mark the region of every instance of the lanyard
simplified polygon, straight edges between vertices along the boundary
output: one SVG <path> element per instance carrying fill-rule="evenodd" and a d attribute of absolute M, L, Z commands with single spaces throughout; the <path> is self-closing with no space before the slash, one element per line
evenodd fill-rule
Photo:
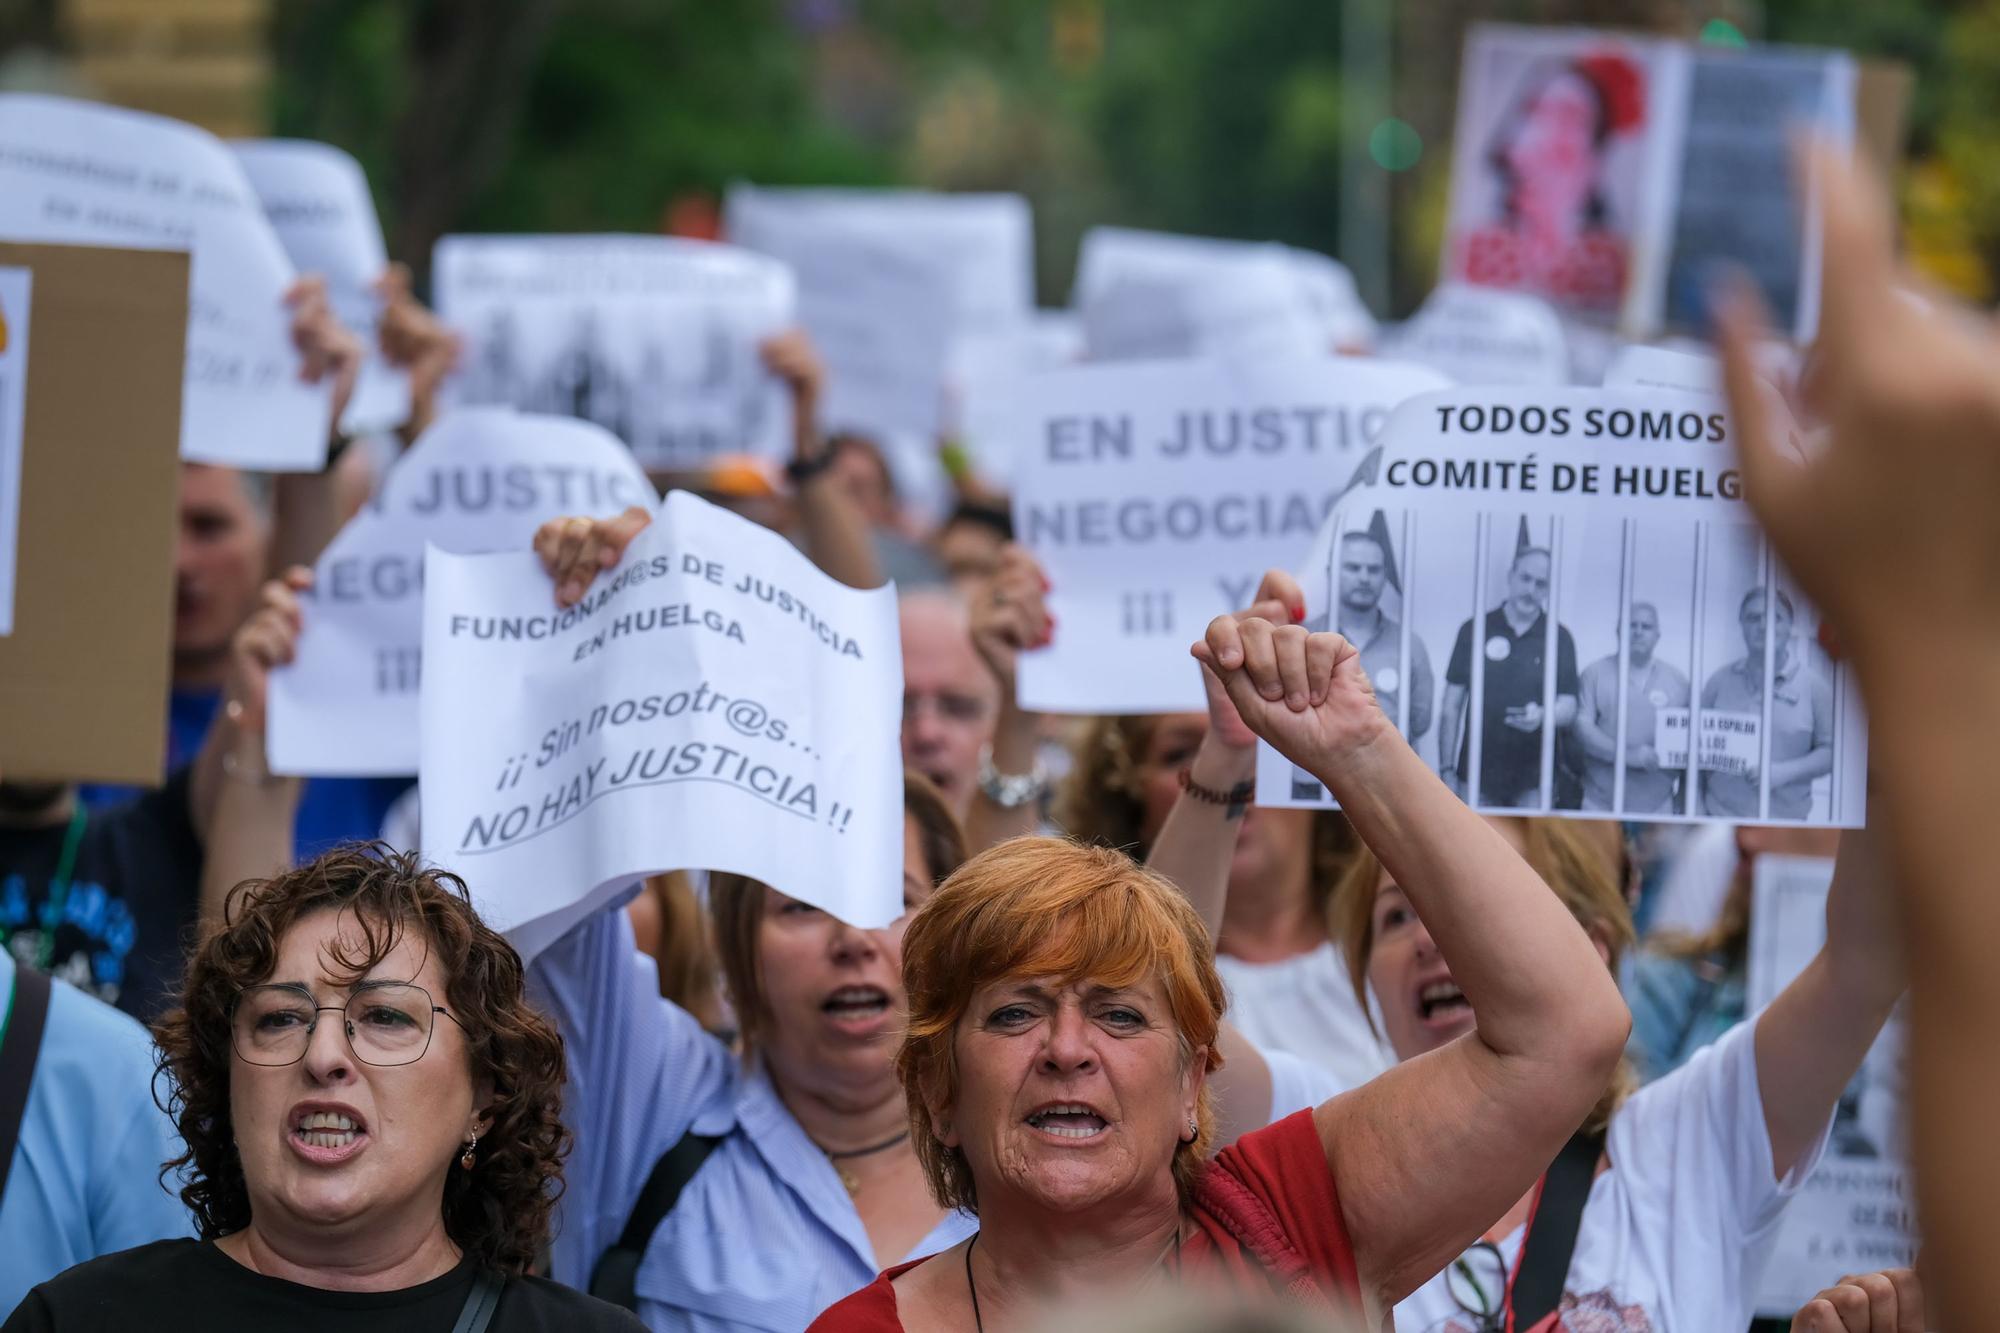
<path fill-rule="evenodd" d="M 38 955 L 37 969 L 46 972 L 52 966 L 56 931 L 61 922 L 87 820 L 87 812 L 81 800 L 75 801 L 54 877 L 51 881 L 48 903 L 45 912 L 45 925 Z"/>

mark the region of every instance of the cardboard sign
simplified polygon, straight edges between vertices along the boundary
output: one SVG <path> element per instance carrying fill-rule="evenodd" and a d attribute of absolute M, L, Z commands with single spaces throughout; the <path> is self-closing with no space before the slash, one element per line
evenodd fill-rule
<path fill-rule="evenodd" d="M 0 776 L 16 781 L 82 780 L 157 785 L 164 770 L 179 472 L 179 428 L 187 327 L 188 256 L 182 253 L 0 243 L 0 265 L 32 273 L 32 357 L 27 367 L 13 633 L 0 641 Z"/>
<path fill-rule="evenodd" d="M 375 498 L 335 538 L 317 561 L 295 662 L 271 673 L 267 748 L 273 772 L 304 775 L 401 776 L 418 772 L 418 701 L 420 689 L 424 552 L 427 544 L 463 554 L 527 549 L 542 522 L 568 515 L 608 517 L 636 504 L 652 509 L 657 499 L 643 472 L 620 442 L 588 423 L 497 408 L 462 408 L 444 414 L 392 467 Z"/>
<path fill-rule="evenodd" d="M 1757 1312 L 1786 1320 L 1819 1291 L 1848 1274 L 1912 1265 L 1920 1242 L 1909 1157 L 1905 1057 L 1907 1035 L 1905 1011 L 1899 1005 L 1838 1101 L 1826 1154 L 1785 1209 L 1758 1287 Z M 1754 861 L 1747 1000 L 1750 1013 L 1761 1012 L 1805 967 L 1824 944 L 1826 903 L 1835 864 L 1827 858 L 1764 855 Z"/>
<path fill-rule="evenodd" d="M 1712 396 L 1630 387 L 1610 390 L 1465 388 L 1409 399 L 1392 414 L 1367 481 L 1336 504 L 1304 568 L 1309 612 L 1335 607 L 1338 628 L 1369 623 L 1389 586 L 1401 651 L 1363 649 L 1363 668 L 1413 672 L 1422 653 L 1439 663 L 1428 736 L 1398 719 L 1424 756 L 1482 812 L 1855 827 L 1865 816 L 1866 733 L 1853 672 L 1819 648 L 1817 614 L 1774 560 L 1743 502 L 1725 405 Z M 1267 747 L 1259 754 L 1259 803 L 1322 809 L 1331 798 Z M 1341 563 L 1355 544 L 1380 568 L 1360 606 Z M 1689 734 L 1700 737 L 1695 766 L 1688 768 Z"/>
<path fill-rule="evenodd" d="M 32 272 L 24 268 L 0 268 L 0 637 L 12 632 L 16 575 L 22 445 L 31 323 Z"/>
<path fill-rule="evenodd" d="M 683 492 L 671 492 L 654 522 L 573 609 L 557 609 L 549 580 L 531 554 L 453 556 L 431 547 L 427 559 L 422 707 L 422 827 L 428 856 L 464 876 L 482 915 L 530 958 L 638 876 L 681 867 L 722 869 L 750 875 L 860 927 L 881 927 L 900 915 L 903 823 L 897 732 L 902 684 L 894 588 L 857 591 L 830 579 L 780 536 Z"/>
<path fill-rule="evenodd" d="M 194 461 L 277 471 L 315 471 L 323 467 L 329 434 L 332 384 L 302 384 L 283 295 L 297 276 L 236 158 L 221 141 L 188 124 L 131 111 L 44 95 L 0 94 L 0 237 L 21 241 L 189 250 L 193 255 L 181 441 L 181 456 Z"/>
<path fill-rule="evenodd" d="M 438 313 L 467 336 L 467 347 L 449 391 L 459 403 L 510 407 L 589 420 L 627 442 L 644 467 L 697 470 L 725 453 L 788 456 L 792 445 L 790 408 L 781 384 L 764 369 L 759 346 L 794 323 L 795 289 L 790 271 L 780 262 L 732 246 L 653 236 L 448 236 L 439 242 L 433 269 Z"/>
<path fill-rule="evenodd" d="M 340 426 L 351 435 L 392 430 L 408 421 L 411 409 L 408 375 L 387 365 L 375 340 L 382 307 L 374 286 L 389 268 L 385 244 L 365 174 L 352 156 L 330 145 L 308 140 L 236 140 L 230 144 L 291 262 L 300 271 L 325 278 L 329 302 L 342 323 L 369 348 Z"/>
<path fill-rule="evenodd" d="M 1213 616 L 1242 608 L 1269 567 L 1296 567 L 1333 502 L 1356 478 L 1382 425 L 1398 401 L 1444 383 L 1434 372 L 1389 362 L 1325 355 L 1308 358 L 1092 364 L 1039 376 L 1030 387 L 1017 418 L 1013 511 L 1018 540 L 1037 556 L 1053 586 L 1048 605 L 1062 627 L 1050 647 L 1021 656 L 1019 698 L 1026 708 L 1056 712 L 1172 712 L 1204 708 L 1202 679 L 1186 648 Z"/>

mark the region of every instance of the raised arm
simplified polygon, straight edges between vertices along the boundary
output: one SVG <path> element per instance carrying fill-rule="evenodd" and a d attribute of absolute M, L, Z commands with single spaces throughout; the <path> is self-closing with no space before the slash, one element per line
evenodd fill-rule
<path fill-rule="evenodd" d="M 377 341 L 386 362 L 409 375 L 410 415 L 397 432 L 404 446 L 411 445 L 436 418 L 441 384 L 456 367 L 462 351 L 462 340 L 414 296 L 408 266 L 393 263 L 375 285 L 383 304 L 377 327 Z"/>
<path fill-rule="evenodd" d="M 1755 1040 L 1759 1085 L 1776 1178 L 1783 1180 L 1825 1130 L 1839 1096 L 1862 1063 L 1906 985 L 1884 839 L 1870 830 L 1843 831 L 1826 913 L 1827 935 L 1824 947 L 1758 1018 Z"/>
<path fill-rule="evenodd" d="M 1401 738 L 1378 707 L 1355 649 L 1338 635 L 1219 617 L 1194 652 L 1219 677 L 1248 726 L 1331 789 L 1355 828 L 1407 894 L 1479 1018 L 1477 1032 L 1408 1062 L 1317 1109 L 1316 1121 L 1338 1189 L 1365 1291 L 1382 1309 L 1393 1305 L 1438 1271 L 1527 1191 L 1602 1094 L 1629 1031 L 1629 1017 L 1603 960 L 1568 911 L 1496 831 L 1453 796 Z"/>
<path fill-rule="evenodd" d="M 1754 295 L 1741 291 L 1719 305 L 1728 384 L 1746 498 L 1784 563 L 1833 624 L 1859 676 L 1868 709 L 1876 796 L 1888 812 L 1912 986 L 1911 1057 L 1914 1150 L 1940 1327 L 1981 1322 L 2000 1250 L 1989 1214 L 2000 1185 L 2000 1156 L 1992 1152 L 1989 1108 L 2000 1101 L 2000 1065 L 1985 1018 L 2000 1008 L 2000 973 L 1993 968 L 1991 942 L 2000 936 L 2000 896 L 1992 892 L 1990 793 L 1993 757 L 2000 745 L 2000 592 L 1991 573 L 2000 563 L 2000 362 L 1989 322 L 1972 312 L 1926 310 L 1897 290 L 1892 214 L 1884 192 L 1828 147 L 1814 162 L 1824 239 L 1823 306 L 1814 366 L 1805 383 L 1807 405 L 1826 425 L 1804 456 L 1788 445 L 1785 423 L 1772 419 L 1755 371 L 1755 342 L 1764 324 Z"/>
<path fill-rule="evenodd" d="M 265 758 L 266 697 L 270 670 L 293 661 L 303 614 L 298 594 L 312 585 L 312 571 L 297 566 L 264 586 L 258 608 L 234 636 L 223 704 L 210 727 L 190 775 L 190 804 L 204 847 L 199 904 L 200 930 L 204 935 L 221 924 L 229 891 L 244 880 L 270 877 L 290 868 L 295 855 L 294 825 L 303 779 L 271 774 Z"/>
<path fill-rule="evenodd" d="M 1005 776 L 1025 776 L 1037 773 L 1041 714 L 1022 709 L 1018 704 L 1017 672 L 1019 653 L 1051 643 L 1055 627 L 1045 602 L 1048 583 L 1035 559 L 1023 548 L 1010 543 L 1003 548 L 996 576 L 972 592 L 968 614 L 973 645 L 998 686 L 999 710 L 989 756 L 995 773 Z M 1004 807 L 980 786 L 974 793 L 966 817 L 967 850 L 973 854 L 1011 838 L 1037 832 L 1040 810 L 1037 800 Z"/>
<path fill-rule="evenodd" d="M 794 451 L 792 471 L 804 550 L 819 568 L 841 582 L 856 588 L 876 588 L 885 581 L 864 514 L 846 490 L 834 482 L 818 413 L 825 379 L 825 367 L 804 331 L 795 329 L 767 340 L 759 349 L 766 365 L 786 386 L 791 398 L 794 427 Z"/>

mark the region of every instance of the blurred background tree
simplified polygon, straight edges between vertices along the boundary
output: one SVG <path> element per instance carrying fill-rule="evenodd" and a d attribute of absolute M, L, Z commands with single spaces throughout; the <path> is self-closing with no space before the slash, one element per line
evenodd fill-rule
<path fill-rule="evenodd" d="M 1315 0 L 255 0 L 0 0 L 0 54 L 86 45 L 118 23 L 136 27 L 154 64 L 180 50 L 161 37 L 168 15 L 211 32 L 256 21 L 268 68 L 255 85 L 269 132 L 331 141 L 356 154 L 370 174 L 394 254 L 423 271 L 436 238 L 452 230 L 714 232 L 716 203 L 730 180 L 1020 190 L 1035 203 L 1042 300 L 1065 301 L 1080 233 L 1098 221 L 1285 242 L 1339 254 L 1342 192 L 1362 187 L 1388 202 L 1391 314 L 1419 301 L 1436 272 L 1459 53 L 1466 25 L 1477 20 L 1588 23 L 1694 36 L 1707 28 L 1903 61 L 1915 74 L 1903 202 L 1912 253 L 1933 278 L 1983 301 L 2000 260 L 2000 0 L 1427 0 L 1421 7 L 1368 0 L 1394 27 L 1387 58 L 1348 69 L 1344 5 Z M 1355 123 L 1350 74 L 1380 80 L 1383 104 Z M 215 59 L 197 40 L 187 59 Z"/>

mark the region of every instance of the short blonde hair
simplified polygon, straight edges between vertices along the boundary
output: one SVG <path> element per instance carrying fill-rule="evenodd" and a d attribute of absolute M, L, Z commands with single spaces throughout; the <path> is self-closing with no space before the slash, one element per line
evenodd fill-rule
<path fill-rule="evenodd" d="M 1523 831 L 1523 860 L 1555 893 L 1581 927 L 1606 946 L 1610 971 L 1617 976 L 1623 954 L 1634 945 L 1636 934 L 1615 854 L 1587 825 L 1573 821 L 1509 817 Z M 1372 851 L 1363 847 L 1337 886 L 1332 901 L 1330 929 L 1343 950 L 1353 989 L 1364 1010 L 1368 1010 L 1368 963 L 1374 941 L 1374 906 L 1384 867 Z M 1637 1083 L 1628 1062 L 1622 1060 L 1605 1097 L 1584 1126 L 1600 1129 Z"/>
<path fill-rule="evenodd" d="M 948 879 L 912 920 L 903 942 L 904 978 L 910 1011 L 896 1066 L 908 1098 L 914 1144 L 934 1197 L 945 1208 L 977 1212 L 976 1188 L 966 1157 L 934 1136 L 931 1107 L 952 1108 L 960 1088 L 954 1038 L 977 990 L 1010 977 L 1044 977 L 1069 982 L 1087 979 L 1117 989 L 1159 980 L 1181 1039 L 1184 1058 L 1212 1072 L 1222 1066 L 1217 1041 L 1226 995 L 1212 960 L 1207 928 L 1174 885 L 1119 852 L 1058 838 L 1030 836 L 1006 841 L 974 857 Z M 1172 1172 L 1185 1203 L 1215 1134 L 1207 1084 L 1198 1101 L 1196 1137 L 1176 1148 Z"/>

